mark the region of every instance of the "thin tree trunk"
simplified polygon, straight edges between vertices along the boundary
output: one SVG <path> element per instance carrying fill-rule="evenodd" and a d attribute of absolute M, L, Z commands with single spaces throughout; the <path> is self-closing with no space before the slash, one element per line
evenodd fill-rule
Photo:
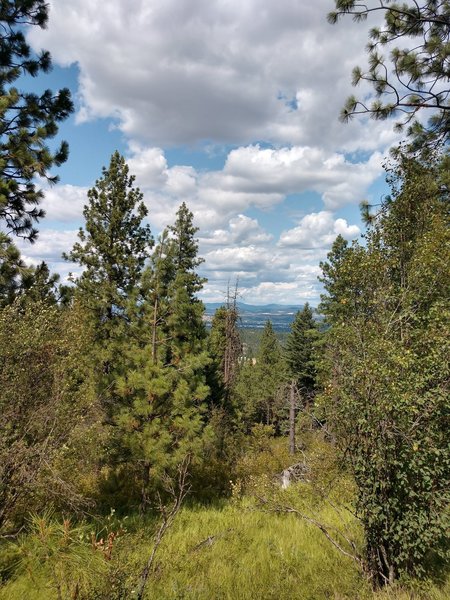
<path fill-rule="evenodd" d="M 156 345 L 157 335 L 157 321 L 158 301 L 158 297 L 155 298 L 154 307 L 154 311 L 152 327 L 153 328 L 152 333 L 152 362 L 154 366 L 156 363 Z"/>
<path fill-rule="evenodd" d="M 145 461 L 143 469 L 143 477 L 141 491 L 141 502 L 139 507 L 139 511 L 142 516 L 145 512 L 148 504 L 148 487 L 150 480 L 150 463 L 146 462 Z"/>
<path fill-rule="evenodd" d="M 180 510 L 185 497 L 190 492 L 190 487 L 187 482 L 189 465 L 191 460 L 188 454 L 178 468 L 178 481 L 176 483 L 168 478 L 166 481 L 166 490 L 173 498 L 173 502 L 171 508 L 163 505 L 160 498 L 159 510 L 161 517 L 161 523 L 154 537 L 153 547 L 150 555 L 140 576 L 136 592 L 136 600 L 142 600 L 144 596 L 144 590 L 154 562 L 157 551 L 167 531 L 172 525 L 176 517 Z"/>
<path fill-rule="evenodd" d="M 291 455 L 295 454 L 296 447 L 295 432 L 295 406 L 296 402 L 295 395 L 295 383 L 292 379 L 290 387 L 290 400 L 289 423 L 289 451 Z"/>

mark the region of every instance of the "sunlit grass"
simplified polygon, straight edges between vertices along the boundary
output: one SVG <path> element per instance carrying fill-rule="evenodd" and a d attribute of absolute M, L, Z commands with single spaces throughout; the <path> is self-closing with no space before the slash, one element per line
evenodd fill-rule
<path fill-rule="evenodd" d="M 154 569 L 147 583 L 145 598 L 163 600 L 187 599 L 206 600 L 252 600 L 266 599 L 333 600 L 355 599 L 399 600 L 418 599 L 443 600 L 450 597 L 450 585 L 440 588 L 432 585 L 418 593 L 399 588 L 374 594 L 354 562 L 335 549 L 317 528 L 291 515 L 264 513 L 252 508 L 252 504 L 245 500 L 236 502 L 226 501 L 209 507 L 187 506 L 180 513 L 177 520 L 160 547 Z M 152 547 L 152 524 L 133 521 L 129 530 L 115 545 L 112 558 L 108 563 L 109 573 L 98 573 L 92 580 L 90 590 L 79 593 L 80 600 L 132 599 L 139 575 Z M 48 567 L 34 566 L 34 573 L 23 572 L 5 583 L 0 595 L 1 600 L 52 600 L 58 598 L 56 590 L 45 577 Z M 332 522 L 337 518 L 330 508 L 324 506 L 316 512 L 325 522 Z"/>

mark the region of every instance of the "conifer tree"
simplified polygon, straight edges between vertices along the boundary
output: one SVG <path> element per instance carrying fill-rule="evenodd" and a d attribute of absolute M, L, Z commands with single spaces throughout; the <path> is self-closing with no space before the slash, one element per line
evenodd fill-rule
<path fill-rule="evenodd" d="M 26 266 L 21 258 L 19 249 L 14 245 L 9 237 L 0 232 L 0 308 L 12 303 L 20 291 L 21 287 L 21 275 L 25 272 Z"/>
<path fill-rule="evenodd" d="M 226 305 L 218 308 L 215 312 L 211 324 L 211 329 L 209 339 L 209 348 L 212 356 L 216 364 L 216 368 L 220 375 L 226 392 L 230 391 L 237 375 L 238 367 L 238 360 L 242 353 L 242 343 L 238 327 L 239 313 L 237 305 L 237 284 L 233 295 L 228 288 Z"/>
<path fill-rule="evenodd" d="M 0 232 L 0 308 L 11 304 L 20 297 L 23 301 L 40 301 L 52 304 L 67 304 L 71 295 L 70 287 L 59 284 L 59 274 L 51 274 L 47 264 L 43 262 L 36 266 L 27 266 L 22 259 L 18 249 L 8 236 Z"/>
<path fill-rule="evenodd" d="M 343 15 L 352 15 L 353 21 L 365 23 L 372 13 L 384 16 L 369 30 L 369 39 L 366 49 L 368 53 L 368 68 L 365 72 L 359 67 L 353 68 L 352 81 L 354 86 L 366 81 L 374 88 L 374 99 L 369 98 L 366 90 L 363 98 L 358 99 L 351 95 L 341 113 L 341 120 L 346 121 L 359 114 L 369 114 L 373 119 L 384 120 L 394 115 L 401 118 L 396 124 L 396 129 L 402 131 L 406 126 L 408 135 L 412 136 L 411 148 L 417 150 L 428 144 L 434 147 L 441 143 L 448 144 L 450 129 L 449 79 L 448 64 L 448 47 L 450 32 L 450 3 L 435 0 L 407 1 L 382 0 L 364 3 L 353 0 L 335 0 L 336 10 L 328 13 L 328 21 L 334 25 Z M 428 123 L 417 117 L 421 112 L 428 113 Z"/>
<path fill-rule="evenodd" d="M 279 393 L 284 376 L 281 349 L 270 320 L 268 320 L 265 325 L 262 334 L 259 348 L 256 357 L 255 373 L 256 377 L 256 389 L 258 396 L 258 422 L 264 422 L 268 425 L 273 424 L 277 424 L 279 419 L 278 408 Z"/>
<path fill-rule="evenodd" d="M 349 254 L 354 252 L 354 248 L 348 246 L 348 242 L 339 234 L 335 240 L 330 251 L 327 255 L 327 261 L 319 263 L 322 271 L 322 276 L 318 278 L 324 285 L 327 293 L 321 296 L 320 312 L 325 315 L 325 319 L 331 319 L 335 320 L 345 317 L 349 310 L 350 298 L 354 296 L 353 291 L 356 283 L 346 275 L 349 273 L 345 271 L 345 261 Z"/>
<path fill-rule="evenodd" d="M 198 243 L 195 237 L 198 228 L 194 226 L 192 213 L 183 202 L 177 212 L 175 224 L 169 227 L 171 238 L 170 249 L 168 254 L 172 262 L 174 277 L 168 288 L 168 296 L 171 309 L 168 317 L 167 324 L 170 334 L 170 341 L 168 345 L 173 360 L 190 352 L 197 352 L 205 347 L 206 332 L 203 320 L 204 304 L 195 296 L 202 288 L 206 280 L 199 275 L 196 269 L 205 261 L 198 257 Z"/>
<path fill-rule="evenodd" d="M 117 362 L 117 355 L 120 351 L 120 340 L 129 330 L 129 312 L 133 307 L 143 268 L 153 243 L 149 226 L 141 224 L 147 213 L 142 194 L 138 188 L 133 187 L 135 177 L 129 174 L 129 170 L 124 158 L 117 151 L 112 155 L 109 167 L 103 169 L 102 176 L 88 193 L 88 202 L 83 213 L 86 220 L 85 229 L 80 228 L 78 236 L 79 240 L 64 258 L 77 263 L 84 269 L 81 275 L 72 279 L 76 282 L 77 295 L 91 314 L 105 372 L 109 373 Z"/>
<path fill-rule="evenodd" d="M 288 367 L 289 375 L 296 385 L 306 402 L 312 398 L 314 392 L 316 381 L 315 351 L 314 344 L 317 337 L 317 327 L 313 316 L 313 312 L 308 303 L 306 303 L 302 310 L 298 311 L 291 326 L 291 331 L 286 340 L 285 352 L 285 356 Z"/>
<path fill-rule="evenodd" d="M 24 75 L 36 76 L 41 72 L 47 73 L 51 68 L 50 54 L 43 50 L 39 56 L 33 56 L 25 38 L 23 29 L 27 24 L 44 28 L 48 19 L 48 5 L 45 0 L 7 0 L 0 3 L 0 23 L 1 29 L 0 52 L 0 221 L 4 222 L 7 232 L 33 240 L 38 233 L 32 224 L 44 216 L 44 211 L 38 207 L 44 193 L 36 187 L 35 176 L 40 176 L 53 183 L 58 179 L 49 174 L 50 169 L 65 162 L 68 156 L 67 142 L 63 142 L 54 152 L 47 147 L 47 141 L 57 135 L 59 122 L 66 119 L 73 110 L 73 106 L 68 88 L 61 89 L 55 96 L 49 89 L 40 95 L 22 92 L 12 84 Z"/>
<path fill-rule="evenodd" d="M 146 281 L 143 314 L 143 331 L 147 331 L 147 340 L 141 340 L 130 348 L 129 362 L 132 366 L 119 381 L 118 389 L 123 399 L 123 407 L 117 419 L 122 435 L 122 442 L 135 468 L 135 476 L 140 488 L 140 506 L 144 510 L 152 493 L 160 486 L 163 475 L 173 473 L 189 454 L 194 466 L 201 459 L 203 445 L 208 431 L 205 427 L 206 401 L 210 391 L 206 381 L 206 376 L 210 361 L 206 346 L 206 332 L 202 317 L 205 308 L 196 296 L 204 281 L 195 270 L 202 261 L 197 255 L 198 250 L 192 214 L 183 203 L 177 214 L 176 222 L 161 237 L 145 276 Z"/>

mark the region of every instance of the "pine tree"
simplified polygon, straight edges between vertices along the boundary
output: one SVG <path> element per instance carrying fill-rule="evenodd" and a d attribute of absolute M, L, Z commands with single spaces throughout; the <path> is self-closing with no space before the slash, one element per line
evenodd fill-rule
<path fill-rule="evenodd" d="M 196 270 L 205 260 L 198 257 L 198 243 L 195 237 L 198 228 L 194 226 L 192 213 L 183 202 L 177 212 L 175 224 L 168 229 L 171 235 L 170 249 L 168 253 L 173 264 L 174 277 L 168 287 L 168 298 L 171 309 L 167 321 L 167 325 L 170 333 L 169 347 L 172 361 L 191 352 L 197 352 L 205 347 L 206 331 L 203 320 L 204 304 L 195 296 L 202 288 L 206 280 L 199 275 Z"/>
<path fill-rule="evenodd" d="M 202 260 L 197 257 L 198 245 L 194 236 L 197 230 L 193 225 L 193 216 L 184 203 L 177 214 L 176 223 L 163 234 L 152 258 L 151 265 L 145 273 L 145 292 L 142 331 L 147 333 L 147 340 L 142 337 L 130 349 L 127 362 L 132 366 L 119 381 L 118 389 L 123 399 L 123 407 L 116 420 L 121 432 L 121 442 L 135 470 L 135 476 L 140 488 L 140 506 L 144 511 L 153 492 L 160 486 L 163 476 L 173 474 L 188 455 L 194 465 L 202 459 L 204 441 L 209 431 L 205 428 L 206 404 L 210 391 L 206 381 L 207 370 L 211 362 L 206 347 L 206 330 L 202 319 L 204 307 L 195 294 L 200 291 L 204 281 L 195 270 Z"/>
<path fill-rule="evenodd" d="M 139 189 L 133 187 L 135 176 L 130 176 L 128 167 L 123 157 L 116 151 L 112 156 L 108 169 L 104 168 L 102 176 L 88 193 L 88 202 L 83 213 L 86 220 L 85 230 L 81 227 L 78 236 L 80 241 L 75 244 L 71 252 L 63 257 L 78 264 L 85 269 L 78 278 L 74 278 L 77 296 L 87 308 L 91 314 L 104 370 L 108 374 L 117 365 L 121 346 L 129 331 L 130 321 L 129 314 L 133 311 L 138 300 L 136 296 L 144 264 L 149 255 L 153 242 L 149 226 L 141 223 L 148 212 L 143 202 L 143 196 Z"/>
<path fill-rule="evenodd" d="M 348 242 L 340 235 L 338 235 L 332 246 L 331 250 L 327 255 L 327 261 L 319 263 L 322 271 L 322 275 L 319 279 L 325 287 L 326 293 L 321 296 L 321 304 L 318 310 L 328 319 L 333 319 L 344 318 L 349 309 L 350 299 L 354 297 L 353 291 L 355 285 L 351 278 L 346 277 L 345 262 L 350 253 L 354 251 L 354 248 L 348 246 Z"/>
<path fill-rule="evenodd" d="M 373 119 L 384 120 L 394 115 L 402 117 L 396 124 L 396 129 L 402 131 L 406 126 L 408 135 L 412 136 L 412 148 L 417 150 L 428 144 L 435 147 L 441 143 L 448 144 L 450 129 L 450 112 L 448 80 L 448 44 L 450 32 L 450 3 L 433 0 L 396 2 L 392 0 L 362 3 L 355 0 L 335 0 L 336 10 L 328 13 L 328 21 L 334 25 L 343 15 L 351 15 L 355 22 L 366 22 L 373 12 L 385 18 L 369 31 L 369 41 L 366 47 L 368 54 L 368 69 L 364 72 L 359 66 L 353 69 L 352 77 L 354 86 L 366 81 L 373 86 L 374 98 L 370 98 L 365 90 L 364 98 L 359 100 L 353 96 L 348 99 L 341 113 L 341 120 L 346 121 L 359 114 L 369 114 Z M 429 113 L 428 123 L 417 117 L 418 113 Z"/>
<path fill-rule="evenodd" d="M 12 242 L 10 238 L 3 233 L 0 233 L 0 308 L 12 303 L 20 292 L 21 286 L 21 276 L 25 272 L 26 267 L 20 255 L 20 251 Z"/>
<path fill-rule="evenodd" d="M 40 300 L 49 304 L 68 304 L 71 294 L 70 287 L 58 284 L 60 279 L 59 274 L 51 274 L 47 264 L 43 262 L 36 266 L 27 266 L 22 259 L 18 249 L 8 236 L 0 232 L 0 308 L 13 304 L 15 300 L 21 298 L 23 302 Z"/>
<path fill-rule="evenodd" d="M 44 193 L 36 187 L 35 179 L 37 175 L 53 183 L 58 179 L 48 173 L 53 166 L 58 166 L 68 159 L 68 145 L 64 141 L 56 151 L 51 151 L 45 143 L 57 134 L 59 122 L 66 119 L 73 110 L 69 89 L 64 88 L 55 95 L 49 90 L 40 95 L 22 92 L 11 85 L 23 75 L 37 76 L 41 72 L 47 73 L 51 68 L 50 54 L 43 50 L 39 56 L 33 56 L 24 36 L 23 27 L 28 24 L 44 28 L 48 19 L 48 4 L 43 0 L 7 0 L 0 3 L 0 20 L 2 32 L 0 44 L 0 220 L 4 221 L 7 231 L 34 241 L 38 233 L 32 224 L 44 216 L 44 211 L 38 207 Z"/>
<path fill-rule="evenodd" d="M 255 374 L 257 379 L 258 407 L 259 416 L 258 421 L 264 422 L 268 425 L 273 424 L 277 424 L 279 419 L 279 405 L 280 396 L 279 394 L 284 377 L 284 371 L 280 346 L 273 329 L 272 323 L 269 319 L 265 325 L 262 334 L 259 348 L 256 357 Z"/>
<path fill-rule="evenodd" d="M 236 414 L 236 407 L 234 403 L 234 387 L 238 378 L 240 366 L 239 362 L 242 357 L 242 343 L 238 326 L 239 313 L 236 302 L 236 289 L 232 297 L 229 290 L 226 305 L 218 308 L 213 315 L 208 340 L 208 348 L 212 361 L 208 379 L 211 390 L 211 396 L 216 408 L 222 408 L 222 417 L 235 418 Z"/>
<path fill-rule="evenodd" d="M 315 349 L 314 344 L 317 338 L 317 329 L 312 310 L 307 302 L 303 309 L 297 313 L 291 327 L 291 331 L 286 340 L 285 353 L 286 360 L 290 377 L 295 383 L 305 401 L 308 402 L 313 397 L 316 381 Z"/>

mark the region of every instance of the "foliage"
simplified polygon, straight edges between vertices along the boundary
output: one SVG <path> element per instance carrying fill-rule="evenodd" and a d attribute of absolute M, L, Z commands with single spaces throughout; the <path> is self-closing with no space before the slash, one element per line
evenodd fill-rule
<path fill-rule="evenodd" d="M 213 361 L 211 378 L 215 384 L 217 397 L 223 396 L 223 404 L 227 406 L 228 410 L 231 410 L 230 402 L 233 386 L 235 384 L 239 369 L 239 361 L 242 357 L 242 345 L 240 333 L 238 327 L 239 315 L 236 303 L 236 295 L 232 299 L 228 293 L 227 305 L 217 308 L 212 319 L 208 342 L 208 348 Z"/>
<path fill-rule="evenodd" d="M 286 412 L 286 405 L 284 396 L 283 387 L 286 378 L 284 362 L 280 346 L 270 321 L 267 321 L 262 333 L 258 350 L 255 358 L 244 358 L 240 367 L 233 391 L 233 400 L 237 414 L 245 430 L 249 431 L 255 423 L 262 423 L 278 427 L 281 419 Z"/>
<path fill-rule="evenodd" d="M 59 303 L 67 304 L 71 295 L 69 287 L 59 284 L 59 275 L 50 273 L 47 263 L 43 262 L 36 266 L 27 266 L 22 259 L 18 249 L 8 236 L 0 232 L 0 308 L 10 305 L 19 297 L 24 302 L 40 300 L 53 304 Z"/>
<path fill-rule="evenodd" d="M 102 366 L 101 392 L 105 394 L 105 402 L 112 404 L 112 400 L 106 391 L 113 383 L 115 372 L 120 370 L 131 329 L 130 322 L 138 300 L 140 277 L 153 242 L 149 226 L 141 224 L 147 213 L 140 190 L 134 187 L 134 176 L 129 175 L 129 169 L 123 157 L 116 151 L 112 156 L 108 169 L 103 168 L 102 176 L 88 193 L 88 203 L 85 207 L 83 213 L 86 220 L 85 229 L 79 228 L 79 240 L 64 258 L 77 263 L 84 269 L 80 276 L 73 278 L 76 284 L 76 295 L 90 315 L 95 336 L 97 358 Z"/>
<path fill-rule="evenodd" d="M 38 233 L 32 224 L 44 216 L 44 211 L 38 207 L 44 193 L 36 187 L 35 177 L 39 176 L 54 184 L 58 179 L 49 174 L 50 169 L 66 161 L 68 154 L 68 145 L 64 141 L 56 151 L 51 151 L 45 144 L 58 133 L 58 123 L 66 119 L 73 110 L 69 89 L 64 88 L 55 95 L 48 89 L 40 95 L 20 91 L 12 84 L 23 75 L 37 76 L 41 72 L 48 72 L 51 68 L 51 59 L 48 51 L 42 51 L 39 56 L 33 56 L 24 36 L 24 26 L 29 25 L 45 27 L 48 17 L 48 4 L 43 0 L 6 0 L 1 3 L 0 10 L 1 37 L 0 42 L 0 219 L 4 221 L 7 231 L 34 241 Z"/>
<path fill-rule="evenodd" d="M 88 526 L 84 525 L 73 525 L 69 520 L 65 520 L 61 523 L 53 519 L 51 514 L 47 511 L 41 516 L 34 514 L 30 517 L 30 530 L 28 535 L 22 535 L 18 543 L 17 553 L 18 557 L 17 574 L 28 573 L 45 589 L 56 598 L 75 598 L 86 593 L 93 579 L 106 575 L 107 565 L 104 557 L 94 542 Z"/>
<path fill-rule="evenodd" d="M 245 496 L 203 506 L 196 504 L 185 505 L 173 526 L 164 538 L 147 582 L 145 598 L 204 598 L 283 599 L 299 597 L 312 600 L 331 598 L 358 600 L 442 600 L 448 597 L 450 582 L 411 582 L 403 586 L 397 585 L 388 591 L 374 592 L 353 562 L 333 548 L 319 529 L 289 514 L 261 512 L 252 498 Z M 157 522 L 152 514 L 142 519 L 135 516 L 127 519 L 127 531 L 114 540 L 112 551 L 107 557 L 100 544 L 100 538 L 123 527 L 120 521 L 107 519 L 106 530 L 91 537 L 90 532 L 99 527 L 75 526 L 46 517 L 44 528 L 52 534 L 42 541 L 34 528 L 17 543 L 8 543 L 0 547 L 0 572 L 5 577 L 0 592 L 0 599 L 57 600 L 56 583 L 69 584 L 73 593 L 75 582 L 81 578 L 78 597 L 82 600 L 119 600 L 136 597 L 140 572 L 153 547 Z M 316 484 L 300 483 L 285 491 L 270 482 L 270 468 L 266 470 L 266 488 L 271 487 L 273 499 L 291 505 L 298 510 L 311 512 L 321 522 L 340 528 L 344 521 L 348 532 L 362 548 L 362 531 L 357 522 L 348 511 L 338 514 Z M 307 453 L 320 479 L 332 448 L 326 449 L 313 440 Z M 254 436 L 254 445 L 248 451 L 252 454 L 279 442 L 268 436 L 264 425 Z M 335 482 L 332 496 L 326 483 L 328 497 L 333 501 L 353 502 L 351 489 Z M 67 528 L 72 541 L 67 545 L 63 528 Z M 19 547 L 25 560 L 22 564 L 17 561 Z M 260 479 L 264 477 L 264 468 L 261 464 Z M 54 564 L 57 569 L 48 572 Z"/>
<path fill-rule="evenodd" d="M 88 500 L 82 497 L 72 481 L 76 473 L 64 469 L 65 455 L 72 453 L 74 440 L 82 434 L 85 455 L 89 446 L 89 434 L 95 420 L 96 406 L 89 366 L 84 355 L 84 348 L 89 339 L 83 326 L 83 315 L 75 306 L 69 313 L 41 301 L 23 303 L 16 302 L 0 312 L 0 427 L 2 434 L 0 444 L 0 526 L 13 527 L 21 522 L 27 511 L 38 506 L 41 502 L 52 503 L 60 507 L 69 507 L 74 511 L 88 504 Z M 77 472 L 85 471 L 80 461 Z"/>
<path fill-rule="evenodd" d="M 246 436 L 242 443 L 239 456 L 236 460 L 232 485 L 232 494 L 235 499 L 248 494 L 262 482 L 274 482 L 284 469 L 292 464 L 293 459 L 288 450 L 288 446 L 284 438 L 274 438 L 275 431 L 272 425 L 257 424 L 252 427 L 250 434 Z"/>
<path fill-rule="evenodd" d="M 371 28 L 368 46 L 369 64 L 368 72 L 364 72 L 357 66 L 353 71 L 353 86 L 364 80 L 372 84 L 376 98 L 370 105 L 352 96 L 348 99 L 340 117 L 345 121 L 358 114 L 369 113 L 374 119 L 384 119 L 401 112 L 404 116 L 396 126 L 400 130 L 409 124 L 408 133 L 412 135 L 418 147 L 425 141 L 449 141 L 449 118 L 450 112 L 448 81 L 449 77 L 448 58 L 450 45 L 450 7 L 448 3 L 434 0 L 396 2 L 389 0 L 366 4 L 353 0 L 335 0 L 336 10 L 328 14 L 329 22 L 335 24 L 342 15 L 350 14 L 355 22 L 364 22 L 371 13 L 381 12 L 384 17 L 384 26 Z M 418 119 L 418 112 L 428 108 L 433 113 L 426 127 Z M 411 42 L 410 48 L 403 46 L 409 38 Z M 382 54 L 383 50 L 390 52 L 388 59 Z"/>
<path fill-rule="evenodd" d="M 441 165 L 403 157 L 390 171 L 392 197 L 385 200 L 378 215 L 373 218 L 364 248 L 355 243 L 347 249 L 338 241 L 324 266 L 326 295 L 322 308 L 332 328 L 328 331 L 327 368 L 327 386 L 323 397 L 328 422 L 355 478 L 358 491 L 358 508 L 366 535 L 368 566 L 377 583 L 391 582 L 402 574 L 424 575 L 430 554 L 443 554 L 448 515 L 450 458 L 446 429 L 448 414 L 448 328 L 449 266 L 448 189 L 443 183 Z"/>
<path fill-rule="evenodd" d="M 79 293 L 88 307 L 95 313 L 97 321 L 105 336 L 107 331 L 118 323 L 116 318 L 123 316 L 129 296 L 137 286 L 143 266 L 153 242 L 149 227 L 141 224 L 148 212 L 142 200 L 143 196 L 139 189 L 133 187 L 135 177 L 129 175 L 129 170 L 123 157 L 116 151 L 112 156 L 108 169 L 103 168 L 102 176 L 88 193 L 88 203 L 85 207 L 83 213 L 86 220 L 86 231 L 80 228 L 78 236 L 80 241 L 75 244 L 71 252 L 64 257 L 84 267 L 83 273 L 75 280 Z"/>
<path fill-rule="evenodd" d="M 145 273 L 147 283 L 142 310 L 141 332 L 129 346 L 127 357 L 128 370 L 117 380 L 117 390 L 121 400 L 121 408 L 114 419 L 119 427 L 123 456 L 137 468 L 136 477 L 141 489 L 141 510 L 145 509 L 166 475 L 175 472 L 189 455 L 194 467 L 201 458 L 209 432 L 205 427 L 206 401 L 210 392 L 206 379 L 207 369 L 211 361 L 206 349 L 206 333 L 202 318 L 204 307 L 195 295 L 201 288 L 203 281 L 195 270 L 202 260 L 197 257 L 198 248 L 192 214 L 183 203 L 178 211 L 175 225 L 169 228 L 171 237 L 163 236 L 152 260 L 153 270 Z"/>
<path fill-rule="evenodd" d="M 22 287 L 22 276 L 27 270 L 25 265 L 21 258 L 19 250 L 4 233 L 0 233 L 0 306 L 3 307 L 12 303 L 19 293 Z"/>
<path fill-rule="evenodd" d="M 279 394 L 280 388 L 280 384 L 283 380 L 283 376 L 284 364 L 280 346 L 273 330 L 271 322 L 267 321 L 262 334 L 260 345 L 256 358 L 255 372 L 256 376 L 256 392 L 259 397 L 257 409 L 260 419 L 264 418 L 267 425 L 277 423 L 280 417 Z"/>
<path fill-rule="evenodd" d="M 313 397 L 316 384 L 316 370 L 315 345 L 318 333 L 316 323 L 313 316 L 313 312 L 308 303 L 306 303 L 303 309 L 297 313 L 291 327 L 291 331 L 287 338 L 284 350 L 285 358 L 288 366 L 289 374 L 307 401 Z"/>

